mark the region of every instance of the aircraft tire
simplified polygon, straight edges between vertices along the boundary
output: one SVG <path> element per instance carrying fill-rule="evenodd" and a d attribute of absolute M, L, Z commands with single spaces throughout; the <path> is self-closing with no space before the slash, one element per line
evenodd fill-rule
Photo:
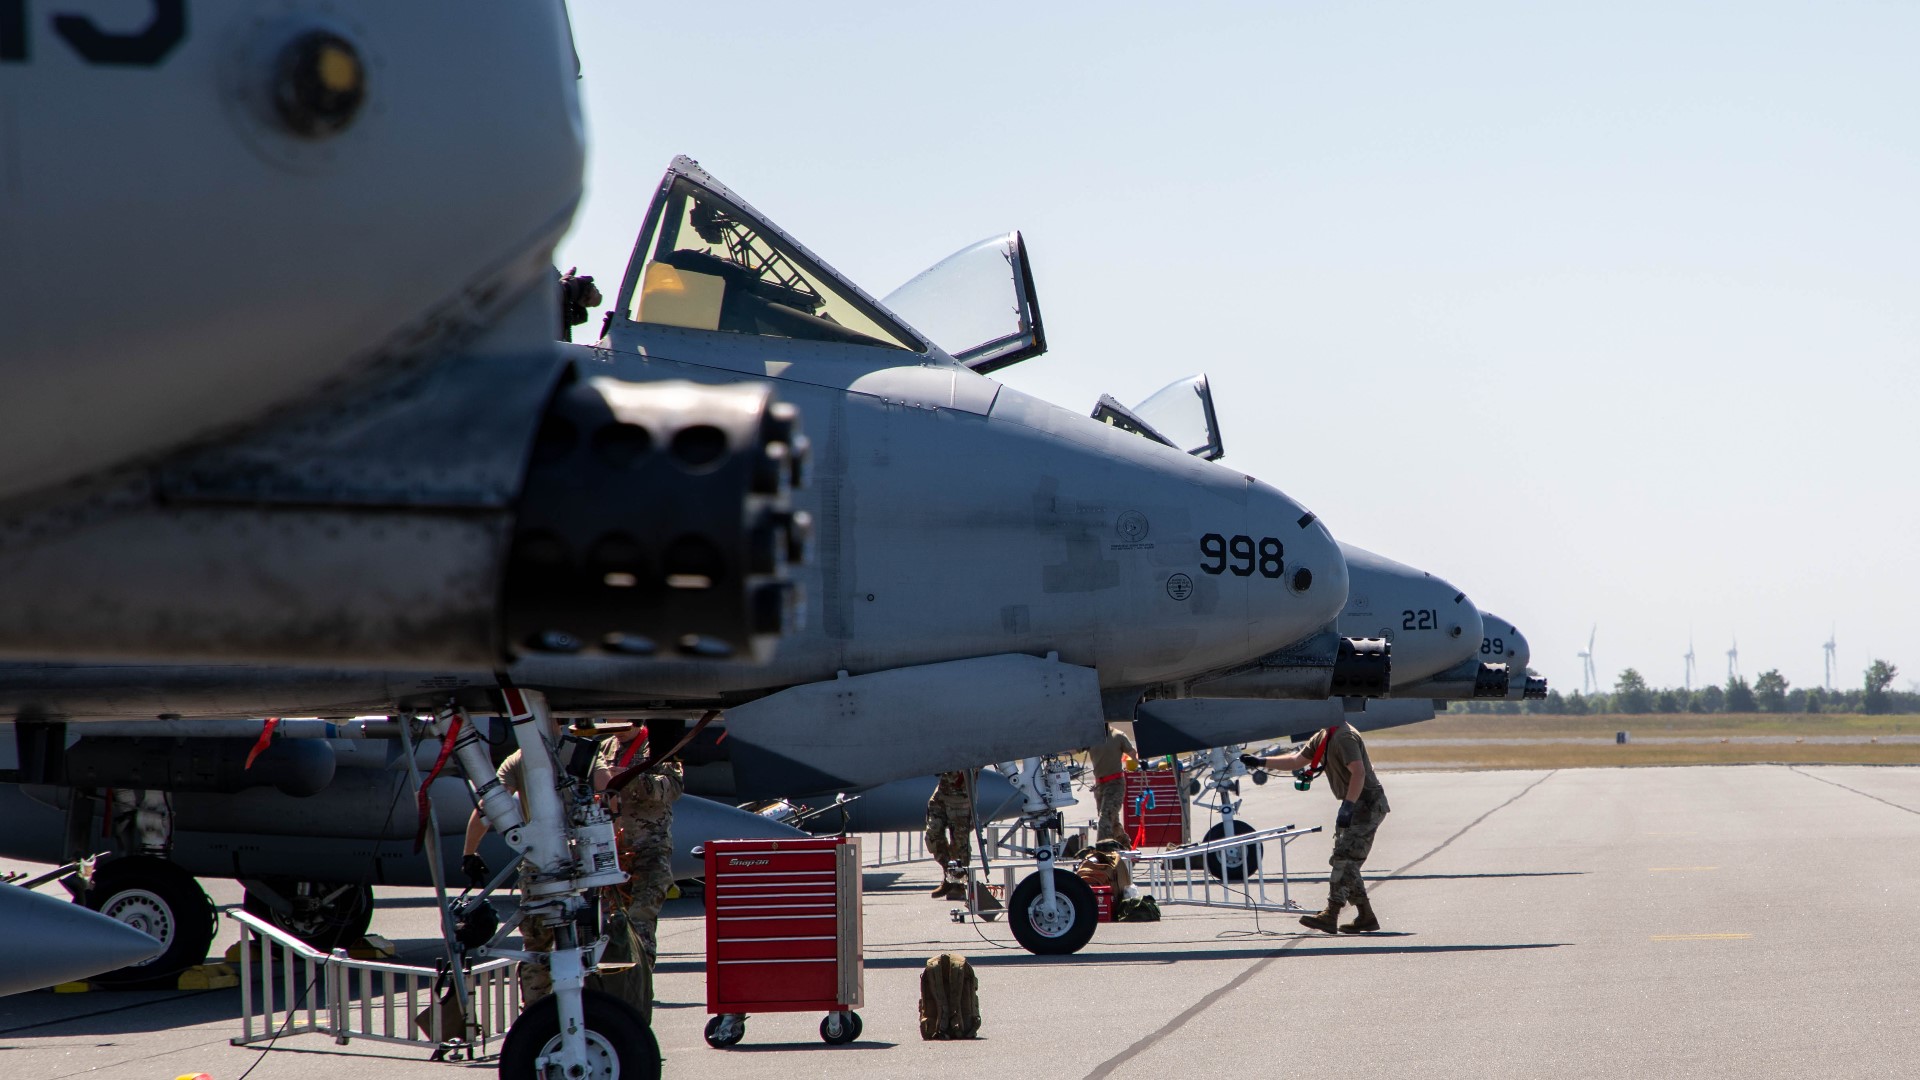
<path fill-rule="evenodd" d="M 636 1009 L 610 994 L 588 989 L 581 992 L 592 1068 L 582 1080 L 659 1080 L 662 1066 L 660 1052 L 654 1034 Z M 558 1050 L 560 1045 L 559 1018 L 556 998 L 551 994 L 528 1006 L 510 1028 L 502 1044 L 497 1074 L 500 1080 L 538 1080 L 537 1060 Z"/>
<path fill-rule="evenodd" d="M 1244 859 L 1232 859 L 1226 851 L 1209 853 L 1204 857 L 1209 875 L 1216 880 L 1236 883 L 1245 881 L 1249 876 L 1257 872 L 1260 863 L 1261 847 L 1258 843 L 1240 850 Z M 1209 843 L 1226 837 L 1224 822 L 1217 822 L 1204 834 L 1203 843 Z M 1255 827 L 1244 821 L 1236 819 L 1234 832 L 1236 836 L 1258 831 Z"/>
<path fill-rule="evenodd" d="M 192 875 L 173 863 L 157 856 L 141 855 L 101 862 L 82 901 L 88 908 L 138 928 L 166 943 L 166 948 L 150 961 L 99 975 L 89 981 L 125 989 L 171 988 L 178 973 L 205 961 L 217 928 L 217 910 Z"/>
<path fill-rule="evenodd" d="M 276 913 L 267 901 L 250 889 L 245 892 L 244 910 L 294 935 L 320 951 L 329 952 L 338 947 L 345 947 L 365 936 L 373 917 L 374 899 L 371 885 L 347 885 L 344 892 L 332 902 L 306 913 L 296 912 Z M 292 880 L 275 880 L 270 883 L 283 896 L 292 895 L 302 883 Z M 305 883 L 318 890 L 340 889 L 340 884 L 311 882 Z"/>
<path fill-rule="evenodd" d="M 1043 897 L 1042 883 L 1038 872 L 1029 875 L 1017 885 L 1006 907 L 1008 924 L 1020 946 L 1037 955 L 1065 955 L 1077 952 L 1091 940 L 1097 925 L 1098 903 L 1089 885 L 1074 874 L 1057 867 L 1052 870 L 1057 904 L 1063 906 L 1050 913 L 1042 911 Z"/>

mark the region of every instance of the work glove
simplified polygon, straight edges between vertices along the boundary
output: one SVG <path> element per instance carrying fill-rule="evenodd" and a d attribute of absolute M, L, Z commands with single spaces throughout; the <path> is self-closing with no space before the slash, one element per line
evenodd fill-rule
<path fill-rule="evenodd" d="M 1251 770 L 1259 770 L 1265 768 L 1263 759 L 1250 754 L 1241 754 L 1239 758 L 1240 762 Z"/>
<path fill-rule="evenodd" d="M 1343 800 L 1340 804 L 1336 817 L 1336 828 L 1345 829 L 1351 825 L 1355 806 L 1355 802 Z"/>
<path fill-rule="evenodd" d="M 462 870 L 473 888 L 483 888 L 489 883 L 491 876 L 488 866 L 482 857 L 477 853 L 464 855 L 461 865 Z"/>

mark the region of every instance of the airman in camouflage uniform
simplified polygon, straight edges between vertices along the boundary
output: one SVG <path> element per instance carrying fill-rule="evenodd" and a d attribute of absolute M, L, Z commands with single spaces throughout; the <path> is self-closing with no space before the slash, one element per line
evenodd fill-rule
<path fill-rule="evenodd" d="M 1269 770 L 1290 771 L 1307 767 L 1318 753 L 1322 756 L 1329 789 L 1341 801 L 1330 862 L 1329 899 L 1324 911 L 1301 918 L 1302 925 L 1328 933 L 1366 933 L 1381 929 L 1360 873 L 1369 854 L 1378 828 L 1391 808 L 1359 733 L 1343 722 L 1315 734 L 1295 753 L 1257 759 L 1247 756 L 1249 765 L 1256 759 Z M 1339 913 L 1348 902 L 1356 905 L 1358 912 L 1352 923 L 1338 924 Z"/>
<path fill-rule="evenodd" d="M 657 962 L 657 924 L 662 905 L 674 883 L 671 865 L 673 846 L 671 830 L 674 803 L 685 791 L 684 768 L 678 760 L 657 763 L 608 795 L 630 879 L 624 890 L 625 918 L 638 938 L 638 977 L 607 987 L 650 1017 L 652 994 L 652 972 Z M 603 785 L 610 777 L 649 754 L 645 727 L 635 727 L 601 743 L 594 772 L 596 786 Z"/>
<path fill-rule="evenodd" d="M 928 852 L 943 871 L 942 881 L 930 894 L 936 899 L 966 900 L 965 872 L 970 864 L 973 821 L 973 774 L 969 770 L 939 773 L 937 786 L 928 804 L 925 838 Z"/>
<path fill-rule="evenodd" d="M 484 863 L 478 861 L 478 845 L 491 826 L 476 806 L 470 817 L 466 832 L 463 865 L 476 865 L 478 871 L 468 870 L 476 884 L 483 884 L 487 873 Z M 551 973 L 544 964 L 522 963 L 517 970 L 523 1003 L 529 1004 L 552 993 Z M 496 770 L 496 778 L 521 801 L 523 813 L 525 809 L 522 751 L 516 749 L 505 758 Z M 552 929 L 529 921 L 521 926 L 522 947 L 528 952 L 547 952 L 553 948 Z M 524 897 L 529 883 L 529 865 L 522 860 L 520 864 L 519 888 Z"/>
<path fill-rule="evenodd" d="M 1125 760 L 1136 752 L 1129 738 L 1116 728 L 1109 727 L 1109 738 L 1089 749 L 1091 769 L 1094 777 L 1094 794 L 1098 815 L 1097 840 L 1115 840 L 1128 843 L 1122 822 L 1125 790 L 1124 771 Z"/>

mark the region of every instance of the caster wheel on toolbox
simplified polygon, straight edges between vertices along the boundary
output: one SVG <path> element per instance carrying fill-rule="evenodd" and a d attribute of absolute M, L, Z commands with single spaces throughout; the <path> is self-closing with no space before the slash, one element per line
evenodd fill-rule
<path fill-rule="evenodd" d="M 1028 951 L 1040 955 L 1061 955 L 1074 953 L 1086 945 L 1095 932 L 1098 916 L 1098 902 L 1090 886 L 1076 875 L 1054 867 L 1055 902 L 1050 909 L 1046 904 L 1039 873 L 1029 874 L 1015 889 L 1007 905 L 1007 915 L 1009 926 L 1020 945 Z"/>
<path fill-rule="evenodd" d="M 857 1039 L 861 1033 L 863 1025 L 858 1014 L 850 1011 L 836 1011 L 827 1014 L 820 1024 L 820 1033 L 823 1041 L 831 1045 L 844 1045 Z"/>
<path fill-rule="evenodd" d="M 1260 864 L 1261 847 L 1257 843 L 1240 848 L 1231 848 L 1209 853 L 1204 857 L 1208 872 L 1216 880 L 1239 883 L 1246 880 L 1257 871 Z M 1203 843 L 1209 843 L 1226 838 L 1224 822 L 1217 822 L 1204 834 Z M 1234 820 L 1234 836 L 1242 835 L 1259 831 L 1246 821 Z"/>
<path fill-rule="evenodd" d="M 738 1044 L 744 1036 L 746 1016 L 740 1014 L 719 1014 L 710 1018 L 705 1027 L 705 1039 L 712 1048 L 725 1048 Z"/>

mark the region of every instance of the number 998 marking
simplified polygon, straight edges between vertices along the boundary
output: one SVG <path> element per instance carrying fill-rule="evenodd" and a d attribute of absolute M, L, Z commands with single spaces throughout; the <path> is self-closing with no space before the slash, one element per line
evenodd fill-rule
<path fill-rule="evenodd" d="M 1200 538 L 1200 552 L 1203 558 L 1200 569 L 1207 574 L 1218 575 L 1230 570 L 1235 576 L 1248 577 L 1257 570 L 1261 576 L 1275 580 L 1284 574 L 1284 547 L 1281 541 L 1271 536 L 1256 539 L 1243 534 L 1228 537 L 1217 533 L 1208 533 Z"/>

